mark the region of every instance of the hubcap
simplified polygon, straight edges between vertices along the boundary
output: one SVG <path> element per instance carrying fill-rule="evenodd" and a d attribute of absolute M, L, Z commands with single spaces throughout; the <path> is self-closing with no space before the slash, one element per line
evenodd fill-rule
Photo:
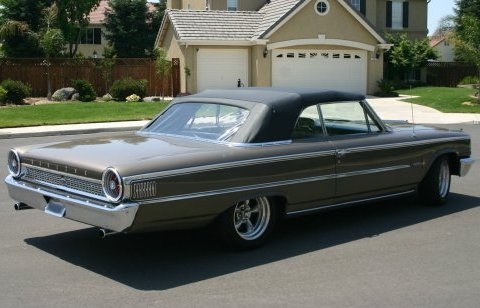
<path fill-rule="evenodd" d="M 270 220 L 270 209 L 268 199 L 264 197 L 261 197 L 240 202 L 236 204 L 233 217 L 235 230 L 240 237 L 246 240 L 254 240 L 260 237 L 265 232 Z"/>
<path fill-rule="evenodd" d="M 448 193 L 449 189 L 450 181 L 450 176 L 449 165 L 447 160 L 443 160 L 440 166 L 439 175 L 439 195 L 441 198 L 445 198 Z"/>

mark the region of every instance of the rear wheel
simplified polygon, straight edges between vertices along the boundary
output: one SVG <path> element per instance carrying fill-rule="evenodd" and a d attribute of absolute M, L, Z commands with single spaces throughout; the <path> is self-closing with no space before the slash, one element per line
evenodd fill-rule
<path fill-rule="evenodd" d="M 448 158 L 449 157 L 443 156 L 436 160 L 419 186 L 419 192 L 421 200 L 426 204 L 436 206 L 444 204 L 448 196 L 450 188 L 451 179 L 450 168 Z"/>
<path fill-rule="evenodd" d="M 251 249 L 259 246 L 264 243 L 273 229 L 275 224 L 276 212 L 275 208 L 268 198 L 264 197 L 257 197 L 259 198 L 250 199 L 239 202 L 221 215 L 219 220 L 220 232 L 225 243 L 233 249 L 238 250 Z"/>

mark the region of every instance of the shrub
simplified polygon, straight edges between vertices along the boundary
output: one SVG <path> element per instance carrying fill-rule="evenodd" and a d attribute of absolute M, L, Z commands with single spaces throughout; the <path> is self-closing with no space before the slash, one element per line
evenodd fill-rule
<path fill-rule="evenodd" d="M 464 85 L 479 84 L 480 82 L 480 78 L 476 76 L 468 76 L 464 78 L 459 82 L 460 85 Z"/>
<path fill-rule="evenodd" d="M 134 94 L 131 95 L 126 97 L 126 101 L 129 102 L 136 102 L 140 101 L 140 97 L 138 95 Z"/>
<path fill-rule="evenodd" d="M 110 89 L 110 93 L 116 100 L 125 101 L 127 96 L 135 94 L 141 98 L 145 97 L 146 93 L 147 80 L 138 80 L 128 77 L 123 79 L 115 81 Z"/>
<path fill-rule="evenodd" d="M 20 81 L 13 80 L 9 79 L 5 79 L 1 84 L 1 88 L 2 86 L 6 91 L 5 98 L 5 102 L 8 103 L 19 104 L 23 104 L 23 100 L 30 95 L 31 91 L 31 87 L 27 85 Z"/>
<path fill-rule="evenodd" d="M 5 103 L 7 91 L 2 87 L 0 85 L 0 103 Z"/>
<path fill-rule="evenodd" d="M 375 96 L 384 97 L 397 97 L 398 95 L 398 93 L 394 92 L 395 88 L 393 82 L 383 79 L 377 82 L 378 88 L 379 86 L 379 91 L 375 93 L 374 92 Z"/>
<path fill-rule="evenodd" d="M 75 88 L 79 95 L 79 100 L 83 102 L 87 102 L 94 101 L 96 98 L 96 93 L 92 85 L 88 82 L 82 79 L 77 79 L 79 80 L 73 80 L 71 85 Z"/>

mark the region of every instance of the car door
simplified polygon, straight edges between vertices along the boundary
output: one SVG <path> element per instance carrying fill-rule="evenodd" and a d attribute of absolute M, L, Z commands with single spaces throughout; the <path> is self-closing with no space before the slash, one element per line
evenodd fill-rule
<path fill-rule="evenodd" d="M 336 151 L 336 185 L 335 202 L 338 203 L 370 199 L 388 195 L 398 195 L 413 192 L 422 156 L 411 149 L 413 148 L 404 145 L 413 140 L 413 136 L 397 136 L 385 128 L 369 109 L 365 102 L 337 102 L 321 105 L 322 122 L 328 138 L 333 144 Z"/>

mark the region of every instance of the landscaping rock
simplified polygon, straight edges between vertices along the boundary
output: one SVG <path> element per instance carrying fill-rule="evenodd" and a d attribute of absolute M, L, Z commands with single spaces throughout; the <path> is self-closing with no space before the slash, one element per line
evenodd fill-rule
<path fill-rule="evenodd" d="M 72 101 L 79 101 L 80 99 L 80 94 L 78 93 L 74 93 L 71 98 Z"/>
<path fill-rule="evenodd" d="M 72 97 L 76 91 L 74 88 L 70 87 L 65 87 L 67 88 L 62 88 L 54 92 L 54 93 L 52 96 L 52 100 L 57 101 L 65 101 L 71 99 Z"/>
<path fill-rule="evenodd" d="M 161 101 L 161 97 L 153 96 L 149 97 L 144 97 L 143 100 L 145 102 L 156 102 Z"/>

